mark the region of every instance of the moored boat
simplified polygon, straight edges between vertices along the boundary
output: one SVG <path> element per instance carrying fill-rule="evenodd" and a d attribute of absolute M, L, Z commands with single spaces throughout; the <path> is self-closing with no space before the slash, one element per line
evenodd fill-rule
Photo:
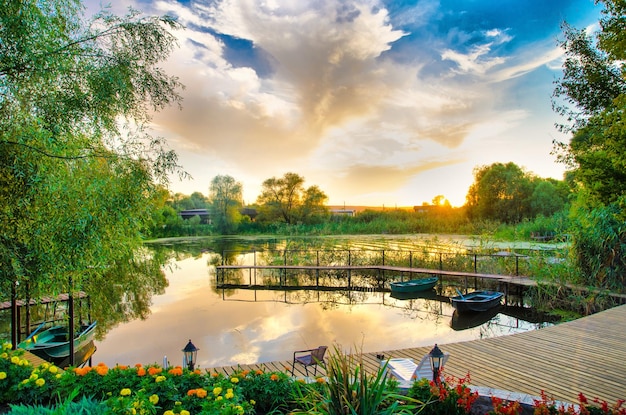
<path fill-rule="evenodd" d="M 45 360 L 55 363 L 66 360 L 70 355 L 70 345 L 68 328 L 63 326 L 55 326 L 44 330 L 38 333 L 39 328 L 34 332 L 25 340 L 18 345 L 19 348 L 29 351 Z M 83 326 L 80 331 L 75 336 L 73 342 L 73 346 L 75 354 L 85 348 L 85 346 L 92 342 L 95 334 L 96 322 Z"/>
<path fill-rule="evenodd" d="M 427 277 L 429 278 L 416 279 L 400 282 L 391 282 L 391 293 L 412 293 L 430 290 L 436 285 L 438 281 L 438 277 Z"/>
<path fill-rule="evenodd" d="M 452 306 L 459 312 L 475 311 L 474 312 L 486 311 L 499 305 L 504 294 L 496 291 L 475 291 L 464 295 L 459 293 L 459 296 L 451 297 L 450 299 Z"/>

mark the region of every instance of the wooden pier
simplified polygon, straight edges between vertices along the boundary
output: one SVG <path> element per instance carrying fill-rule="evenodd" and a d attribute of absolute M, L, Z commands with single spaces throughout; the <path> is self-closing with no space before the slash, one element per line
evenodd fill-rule
<path fill-rule="evenodd" d="M 528 332 L 499 337 L 438 345 L 442 350 L 451 354 L 444 373 L 460 378 L 470 372 L 472 385 L 534 396 L 539 396 L 542 390 L 557 401 L 577 403 L 579 392 L 591 399 L 598 398 L 612 405 L 620 399 L 626 399 L 626 305 L 624 305 L 573 321 Z M 363 353 L 364 368 L 371 374 L 380 368 L 376 354 L 384 354 L 386 358 L 395 357 L 405 357 L 419 361 L 433 346 L 404 349 L 379 351 Z M 210 370 L 228 374 L 240 370 L 291 371 L 291 360 L 214 368 Z M 297 364 L 295 375 L 306 376 L 301 366 Z M 320 368 L 317 375 L 325 375 L 324 370 Z"/>

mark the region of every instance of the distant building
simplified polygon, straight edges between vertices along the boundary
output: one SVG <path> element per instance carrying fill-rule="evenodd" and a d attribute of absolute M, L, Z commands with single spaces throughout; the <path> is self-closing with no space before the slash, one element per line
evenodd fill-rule
<path fill-rule="evenodd" d="M 200 216 L 200 223 L 207 224 L 211 223 L 209 209 L 190 209 L 188 210 L 183 210 L 178 212 L 182 219 L 187 220 L 192 218 L 196 216 Z"/>
<path fill-rule="evenodd" d="M 356 215 L 356 210 L 354 209 L 336 209 L 331 208 L 329 210 L 331 214 L 331 215 L 340 216 L 348 216 L 352 217 Z"/>
<path fill-rule="evenodd" d="M 244 207 L 239 210 L 240 214 L 244 216 L 248 216 L 253 222 L 258 214 L 258 213 L 256 209 L 249 207 Z"/>

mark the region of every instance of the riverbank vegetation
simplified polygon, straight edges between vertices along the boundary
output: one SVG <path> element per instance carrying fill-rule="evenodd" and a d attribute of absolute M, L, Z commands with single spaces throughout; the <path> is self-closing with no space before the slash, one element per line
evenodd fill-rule
<path fill-rule="evenodd" d="M 87 413 L 91 414 L 188 415 L 237 415 L 282 413 L 340 415 L 348 413 L 364 415 L 387 414 L 463 415 L 467 414 L 520 415 L 525 407 L 520 402 L 503 400 L 497 397 L 481 397 L 469 387 L 469 374 L 461 380 L 446 375 L 445 382 L 435 384 L 427 379 L 419 379 L 405 392 L 400 391 L 395 380 L 386 376 L 384 367 L 376 373 L 365 372 L 361 353 L 345 355 L 336 347 L 327 361 L 327 376 L 307 379 L 295 379 L 286 372 L 239 370 L 229 375 L 204 370 L 154 365 L 117 366 L 109 367 L 103 365 L 68 368 L 63 371 L 48 363 L 35 367 L 25 360 L 21 351 L 13 351 L 5 344 L 0 355 L 0 403 L 4 404 L 0 411 L 9 415 L 38 414 L 68 414 Z M 583 394 L 579 394 L 580 406 L 565 406 L 557 403 L 542 391 L 537 391 L 541 396 L 524 412 L 577 415 L 624 415 L 623 401 L 612 405 L 597 399 L 589 402 Z"/>

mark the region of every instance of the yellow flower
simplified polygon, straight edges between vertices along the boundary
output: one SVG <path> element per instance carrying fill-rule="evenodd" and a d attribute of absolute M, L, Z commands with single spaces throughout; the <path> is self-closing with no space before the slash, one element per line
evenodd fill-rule
<path fill-rule="evenodd" d="M 8 357 L 8 354 L 6 352 L 2 352 L 4 353 L 0 354 L 0 358 L 5 359 L 9 358 Z"/>
<path fill-rule="evenodd" d="M 38 377 L 37 373 L 34 373 L 34 372 L 30 375 L 29 379 L 31 380 L 35 380 L 39 378 Z"/>
<path fill-rule="evenodd" d="M 18 364 L 20 365 L 18 366 L 25 366 L 29 365 L 29 362 L 25 359 L 21 359 Z"/>
<path fill-rule="evenodd" d="M 2 350 L 10 350 L 12 348 L 12 344 L 8 342 L 6 342 L 2 344 Z"/>
<path fill-rule="evenodd" d="M 58 368 L 56 366 L 52 365 L 48 368 L 49 373 L 56 374 L 58 372 Z"/>
<path fill-rule="evenodd" d="M 59 373 L 58 373 L 54 376 L 58 379 L 59 379 L 63 376 Z"/>
<path fill-rule="evenodd" d="M 131 394 L 131 390 L 129 388 L 125 388 L 121 390 L 120 393 L 121 396 L 129 396 Z"/>
<path fill-rule="evenodd" d="M 233 377 L 230 379 L 231 383 L 234 383 L 235 384 L 239 382 L 239 378 L 235 377 Z"/>
<path fill-rule="evenodd" d="M 155 380 L 157 384 L 158 383 L 166 380 L 166 377 L 162 375 L 158 376 L 157 376 Z"/>
<path fill-rule="evenodd" d="M 255 405 L 256 403 L 256 401 L 252 399 L 251 398 L 250 403 L 251 405 Z"/>
<path fill-rule="evenodd" d="M 243 414 L 244 412 L 243 407 L 239 405 L 235 406 L 235 408 L 238 414 Z"/>
<path fill-rule="evenodd" d="M 6 379 L 7 375 L 6 372 L 0 372 L 0 380 Z"/>
<path fill-rule="evenodd" d="M 11 363 L 15 364 L 19 364 L 20 360 L 21 359 L 17 356 L 12 356 L 11 359 Z"/>
<path fill-rule="evenodd" d="M 36 380 L 35 383 L 38 387 L 42 387 L 45 383 L 45 379 L 41 378 L 40 378 Z"/>
<path fill-rule="evenodd" d="M 229 392 L 225 394 L 225 398 L 228 399 L 232 399 L 234 396 L 235 395 L 231 392 Z"/>
<path fill-rule="evenodd" d="M 45 362 L 40 365 L 40 368 L 45 371 L 50 365 L 50 363 L 46 362 Z"/>
<path fill-rule="evenodd" d="M 213 394 L 216 396 L 221 394 L 222 390 L 222 388 L 221 387 L 217 387 L 213 389 Z"/>
<path fill-rule="evenodd" d="M 137 413 L 135 408 L 131 408 L 131 414 L 134 415 Z"/>
<path fill-rule="evenodd" d="M 156 405 L 158 403 L 159 399 L 158 395 L 154 394 L 149 397 L 149 401 L 154 405 Z"/>
<path fill-rule="evenodd" d="M 169 410 L 165 411 L 163 415 L 175 415 L 173 411 L 172 410 Z"/>
<path fill-rule="evenodd" d="M 190 412 L 186 410 L 181 410 L 180 415 L 190 415 Z"/>
<path fill-rule="evenodd" d="M 218 396 L 216 399 L 216 401 L 218 401 L 223 400 L 223 397 L 222 396 Z"/>

